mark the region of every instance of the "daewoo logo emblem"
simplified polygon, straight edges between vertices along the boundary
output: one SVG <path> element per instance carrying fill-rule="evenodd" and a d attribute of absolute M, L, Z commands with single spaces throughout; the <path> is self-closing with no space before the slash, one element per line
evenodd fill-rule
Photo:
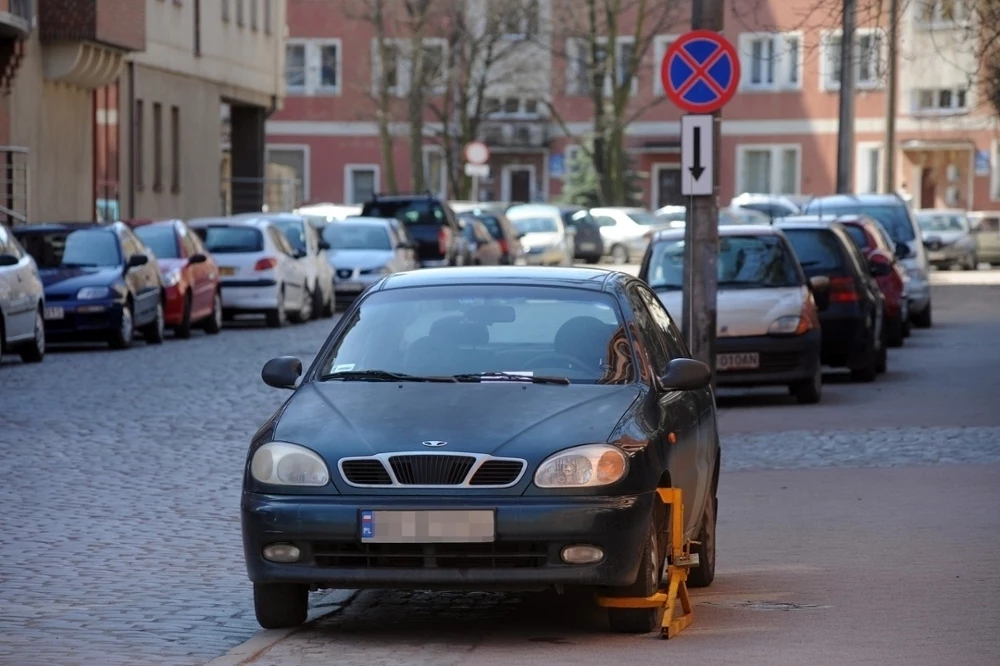
<path fill-rule="evenodd" d="M 422 444 L 423 446 L 431 448 L 438 448 L 446 446 L 448 442 L 436 440 L 431 440 L 429 441 L 423 441 Z"/>

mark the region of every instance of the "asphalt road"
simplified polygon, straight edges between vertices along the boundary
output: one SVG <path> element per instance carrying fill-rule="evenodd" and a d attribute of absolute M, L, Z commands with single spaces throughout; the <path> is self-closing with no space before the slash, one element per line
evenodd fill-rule
<path fill-rule="evenodd" d="M 820 406 L 798 406 L 780 392 L 721 392 L 719 400 L 724 452 L 717 584 L 697 596 L 697 622 L 675 642 L 606 634 L 599 614 L 571 600 L 540 595 L 463 595 L 336 592 L 315 600 L 332 614 L 292 636 L 257 631 L 242 560 L 238 516 L 240 476 L 248 438 L 288 395 L 262 386 L 258 372 L 267 359 L 284 353 L 310 359 L 330 328 L 329 320 L 273 331 L 248 324 L 211 336 L 112 353 L 99 347 L 56 350 L 41 366 L 25 366 L 6 356 L 0 375 L 0 664 L 12 666 L 98 664 L 204 664 L 257 634 L 255 641 L 218 663 L 239 664 L 264 647 L 254 664 L 342 663 L 373 664 L 604 663 L 625 657 L 636 663 L 680 656 L 709 656 L 710 663 L 990 663 L 984 656 L 997 654 L 1000 484 L 1000 351 L 1000 273 L 983 271 L 935 275 L 935 329 L 915 332 L 903 349 L 890 352 L 889 373 L 871 385 L 852 385 L 831 374 Z"/>

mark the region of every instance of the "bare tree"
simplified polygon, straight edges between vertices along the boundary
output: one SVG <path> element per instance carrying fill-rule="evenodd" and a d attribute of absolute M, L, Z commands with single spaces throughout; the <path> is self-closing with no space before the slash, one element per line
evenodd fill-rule
<path fill-rule="evenodd" d="M 577 141 L 593 165 L 599 179 L 601 199 L 605 205 L 623 205 L 629 196 L 626 136 L 628 126 L 652 107 L 665 101 L 661 96 L 640 106 L 633 101 L 634 88 L 643 63 L 651 59 L 656 35 L 677 31 L 684 16 L 680 0 L 564 0 L 556 5 L 551 34 L 551 48 L 557 59 L 564 63 L 567 93 L 587 96 L 592 117 L 591 141 Z M 573 134 L 555 106 L 550 103 L 549 108 L 554 120 L 569 137 Z"/>

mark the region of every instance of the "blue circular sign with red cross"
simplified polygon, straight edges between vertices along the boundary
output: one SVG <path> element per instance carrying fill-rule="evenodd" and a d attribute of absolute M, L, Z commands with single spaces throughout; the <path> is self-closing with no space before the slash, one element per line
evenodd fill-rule
<path fill-rule="evenodd" d="M 660 75 L 665 92 L 671 101 L 681 109 L 690 113 L 711 113 L 720 109 L 735 95 L 740 79 L 740 64 L 737 52 L 733 45 L 720 34 L 709 30 L 695 30 L 681 36 L 670 45 L 661 64 Z"/>

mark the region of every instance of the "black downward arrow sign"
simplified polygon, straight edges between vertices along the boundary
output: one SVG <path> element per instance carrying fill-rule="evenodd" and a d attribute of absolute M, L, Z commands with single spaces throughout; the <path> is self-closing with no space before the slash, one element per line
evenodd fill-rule
<path fill-rule="evenodd" d="M 698 181 L 705 170 L 701 161 L 701 127 L 693 127 L 693 151 L 694 153 L 693 164 L 689 169 L 692 175 L 694 181 Z"/>

